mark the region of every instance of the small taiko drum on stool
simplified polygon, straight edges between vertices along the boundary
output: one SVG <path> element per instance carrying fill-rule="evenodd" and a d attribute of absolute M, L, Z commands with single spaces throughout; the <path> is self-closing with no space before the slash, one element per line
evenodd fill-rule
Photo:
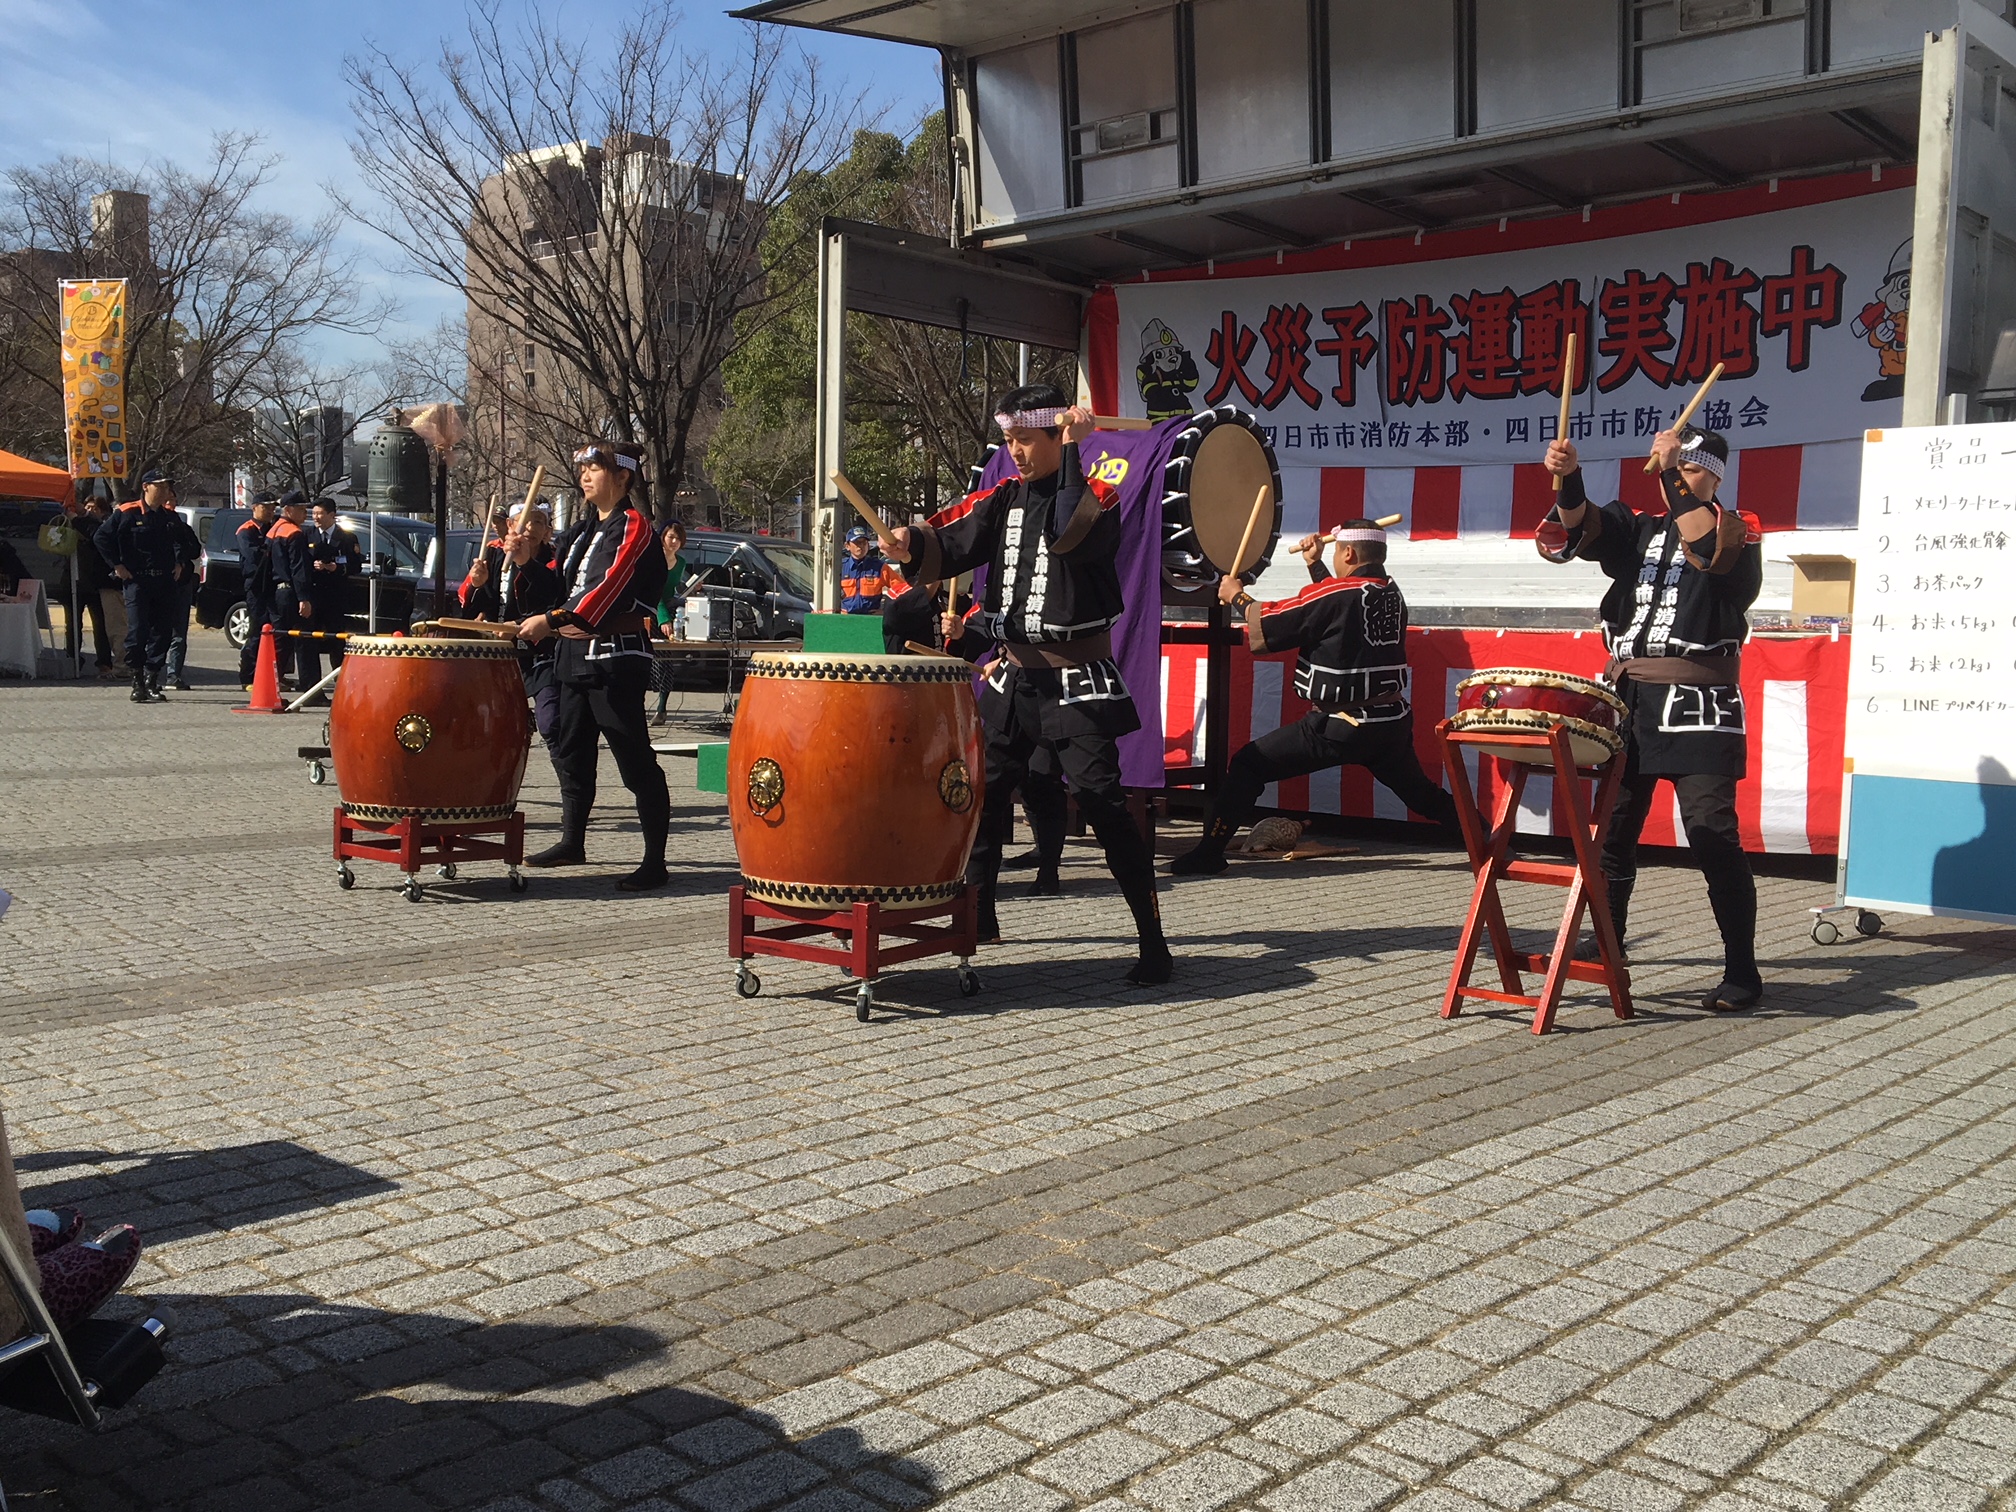
<path fill-rule="evenodd" d="M 1549 734 L 1557 725 L 1567 728 L 1574 759 L 1578 768 L 1598 768 L 1623 752 L 1623 729 L 1629 710 L 1612 691 L 1592 679 L 1551 671 L 1504 668 L 1478 671 L 1457 684 L 1458 707 L 1448 723 L 1452 732 L 1511 732 Z M 1492 752 L 1505 760 L 1550 765 L 1553 757 L 1542 748 L 1508 748 Z"/>
<path fill-rule="evenodd" d="M 729 743 L 727 784 L 733 836 L 748 895 L 775 905 L 829 909 L 866 901 L 893 908 L 941 906 L 958 896 L 980 817 L 984 766 L 982 732 L 966 662 L 949 657 L 776 653 L 752 656 Z"/>
<path fill-rule="evenodd" d="M 508 818 L 514 811 L 526 764 L 529 735 L 526 692 L 513 641 L 359 636 L 350 639 L 330 710 L 330 746 L 344 808 L 355 824 L 392 824 L 411 815 L 435 823 L 474 823 Z"/>

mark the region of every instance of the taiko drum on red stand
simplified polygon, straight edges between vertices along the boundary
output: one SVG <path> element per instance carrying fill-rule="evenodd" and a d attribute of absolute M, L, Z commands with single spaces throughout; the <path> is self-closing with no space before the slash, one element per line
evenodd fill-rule
<path fill-rule="evenodd" d="M 960 988 L 969 993 L 979 985 L 966 961 L 976 949 L 974 895 L 963 876 L 982 813 L 984 746 L 967 663 L 950 657 L 787 653 L 752 657 L 729 744 L 727 780 L 731 826 L 744 882 L 731 892 L 730 955 L 738 961 L 738 990 L 753 997 L 761 985 L 746 963 L 754 955 L 775 955 L 841 966 L 857 979 L 857 1016 L 866 1019 L 880 967 L 944 952 L 960 956 Z M 822 934 L 842 937 L 847 947 L 808 943 Z M 784 928 L 759 931 L 757 920 L 780 921 Z"/>
<path fill-rule="evenodd" d="M 406 895 L 415 902 L 422 895 L 417 871 L 431 863 L 452 881 L 459 861 L 500 860 L 508 863 L 513 891 L 522 891 L 523 819 L 516 804 L 525 769 L 530 729 L 526 694 L 515 645 L 509 641 L 359 635 L 349 640 L 330 711 L 330 748 L 342 800 L 335 817 L 339 884 L 353 884 L 349 859 L 395 862 L 407 873 Z"/>

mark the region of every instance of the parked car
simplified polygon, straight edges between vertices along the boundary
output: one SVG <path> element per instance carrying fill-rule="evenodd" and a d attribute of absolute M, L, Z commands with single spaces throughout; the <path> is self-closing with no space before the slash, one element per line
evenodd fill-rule
<path fill-rule="evenodd" d="M 250 615 L 245 603 L 236 532 L 250 512 L 241 508 L 212 510 L 206 522 L 204 554 L 199 565 L 199 585 L 194 608 L 197 622 L 207 628 L 222 628 L 233 648 L 242 647 L 250 631 Z M 382 632 L 406 628 L 412 618 L 414 593 L 422 570 L 423 560 L 407 543 L 422 529 L 431 540 L 432 525 L 404 517 L 380 516 L 377 539 L 378 629 Z M 353 627 L 362 630 L 368 622 L 371 578 L 368 574 L 345 579 L 343 608 Z M 365 515 L 345 513 L 338 518 L 357 538 L 362 549 L 369 550 L 369 520 Z"/>
<path fill-rule="evenodd" d="M 745 639 L 792 640 L 804 637 L 804 616 L 812 610 L 815 577 L 812 550 L 802 542 L 774 537 L 703 530 L 691 532 L 684 550 L 690 565 L 687 596 L 727 597 L 734 602 L 737 634 Z"/>
<path fill-rule="evenodd" d="M 431 620 L 441 616 L 460 617 L 459 588 L 474 562 L 479 545 L 485 538 L 484 531 L 460 529 L 448 531 L 447 537 L 446 604 L 437 611 L 434 599 L 434 540 L 431 525 L 425 542 L 413 599 L 412 618 L 414 622 Z"/>

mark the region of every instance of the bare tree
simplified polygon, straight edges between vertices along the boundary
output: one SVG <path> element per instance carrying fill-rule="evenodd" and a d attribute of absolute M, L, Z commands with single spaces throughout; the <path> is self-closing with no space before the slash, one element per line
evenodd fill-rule
<path fill-rule="evenodd" d="M 197 171 L 162 163 L 138 172 L 80 156 L 8 171 L 0 182 L 0 237 L 14 248 L 0 282 L 0 349 L 21 399 L 19 418 L 0 413 L 46 447 L 51 421 L 61 448 L 60 313 L 56 278 L 124 278 L 128 280 L 124 385 L 128 454 L 139 467 L 159 465 L 197 475 L 222 476 L 243 441 L 260 374 L 309 332 L 370 334 L 381 327 L 390 307 L 361 293 L 354 258 L 337 251 L 335 214 L 306 226 L 253 203 L 279 163 L 252 136 L 227 132 L 214 138 L 210 159 Z"/>
<path fill-rule="evenodd" d="M 393 410 L 445 395 L 417 365 L 401 361 L 346 366 L 321 364 L 292 348 L 277 352 L 249 377 L 247 389 L 256 407 L 240 455 L 274 487 L 296 487 L 312 494 L 328 486 L 328 449 L 346 445 L 361 430 L 373 427 Z M 340 428 L 331 423 L 338 413 L 343 417 Z"/>
<path fill-rule="evenodd" d="M 676 12 L 668 0 L 645 0 L 620 30 L 600 31 L 534 5 L 522 26 L 506 26 L 498 0 L 480 0 L 471 13 L 466 50 L 447 48 L 426 68 L 376 49 L 347 63 L 357 127 L 353 155 L 376 200 L 352 211 L 394 241 L 417 269 L 469 300 L 472 429 L 502 432 L 521 422 L 531 462 L 562 463 L 573 440 L 587 433 L 641 443 L 662 501 L 685 484 L 702 415 L 718 403 L 718 371 L 743 330 L 791 292 L 790 277 L 765 241 L 773 209 L 799 174 L 823 172 L 845 146 L 858 108 L 827 93 L 814 62 L 771 29 L 750 28 L 733 58 L 689 53 L 678 46 Z M 523 422 L 485 416 L 515 407 Z"/>

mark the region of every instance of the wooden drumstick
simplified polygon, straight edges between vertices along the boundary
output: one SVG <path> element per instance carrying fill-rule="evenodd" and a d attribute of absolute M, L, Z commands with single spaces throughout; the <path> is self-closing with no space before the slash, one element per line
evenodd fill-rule
<path fill-rule="evenodd" d="M 534 502 L 539 488 L 543 480 L 544 469 L 542 464 L 536 466 L 521 509 L 521 513 L 529 512 Z"/>
<path fill-rule="evenodd" d="M 1557 439 L 1564 442 L 1567 438 L 1574 385 L 1574 369 L 1577 347 L 1577 334 L 1571 331 L 1567 335 L 1564 343 L 1559 414 L 1557 426 Z M 1562 484 L 1562 477 L 1556 474 L 1553 479 L 1553 491 L 1559 494 Z"/>
<path fill-rule="evenodd" d="M 1676 433 L 1684 430 L 1712 387 L 1723 373 L 1723 364 L 1718 362 L 1697 390 L 1670 428 Z M 1647 459 L 1644 471 L 1650 473 L 1657 470 L 1656 456 Z"/>
<path fill-rule="evenodd" d="M 441 618 L 412 627 L 417 631 L 432 628 L 480 634 L 499 639 L 517 638 L 517 626 L 509 622 L 496 622 L 455 618 Z"/>
<path fill-rule="evenodd" d="M 1272 504 L 1272 484 L 1261 485 L 1251 511 L 1234 561 L 1233 576 L 1240 576 L 1250 565 L 1248 554 L 1253 544 L 1261 522 Z"/>
<path fill-rule="evenodd" d="M 1093 428 L 1103 430 L 1144 430 L 1152 428 L 1160 422 L 1146 418 L 1093 415 L 1092 420 Z"/>
<path fill-rule="evenodd" d="M 1401 522 L 1404 517 L 1401 513 L 1394 513 L 1377 519 L 1373 523 L 1381 529 L 1389 528 Z"/>
<path fill-rule="evenodd" d="M 493 492 L 488 510 L 485 517 L 483 538 L 480 544 L 475 560 L 480 561 L 489 544 L 491 527 L 498 507 L 499 493 Z"/>
<path fill-rule="evenodd" d="M 889 529 L 876 510 L 843 473 L 837 471 L 830 476 L 836 488 L 872 527 L 885 550 L 892 551 L 899 549 Z"/>
<path fill-rule="evenodd" d="M 937 657 L 943 659 L 962 659 L 944 650 L 908 639 L 904 643 L 907 650 L 914 654 Z"/>

